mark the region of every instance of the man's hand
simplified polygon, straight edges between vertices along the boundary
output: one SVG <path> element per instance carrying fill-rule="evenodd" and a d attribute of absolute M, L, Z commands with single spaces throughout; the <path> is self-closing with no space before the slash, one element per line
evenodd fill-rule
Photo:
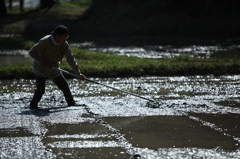
<path fill-rule="evenodd" d="M 86 78 L 87 77 L 83 74 L 80 74 L 78 75 L 81 80 L 85 80 Z"/>

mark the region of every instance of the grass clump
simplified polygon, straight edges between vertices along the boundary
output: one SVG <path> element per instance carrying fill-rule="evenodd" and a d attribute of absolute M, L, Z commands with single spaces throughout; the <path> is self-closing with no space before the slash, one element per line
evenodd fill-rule
<path fill-rule="evenodd" d="M 240 59 L 224 59 L 210 58 L 210 59 L 194 57 L 184 56 L 179 56 L 171 58 L 161 59 L 144 59 L 136 57 L 119 56 L 107 53 L 102 53 L 86 50 L 79 49 L 75 47 L 72 47 L 72 51 L 78 64 L 83 74 L 84 74 L 88 77 L 127 77 L 150 76 L 161 76 L 202 75 L 212 74 L 217 75 L 236 74 L 240 74 Z M 6 65 L 0 65 L 0 79 L 13 78 L 34 78 L 32 67 L 32 63 L 20 63 L 22 64 Z M 60 67 L 65 70 L 72 72 L 70 67 L 64 59 Z M 68 78 L 72 77 L 68 75 L 65 76 Z"/>
<path fill-rule="evenodd" d="M 32 68 L 32 64 L 30 63 L 18 63 L 13 65 L 9 65 L 3 64 L 5 65 L 0 65 L 0 79 L 16 79 L 14 78 L 18 79 L 22 78 L 26 79 L 30 79 L 34 78 L 34 76 Z"/>
<path fill-rule="evenodd" d="M 83 7 L 89 7 L 91 5 L 92 1 L 93 0 L 72 0 L 70 1 L 66 1 L 60 2 L 61 6 L 70 7 L 76 8 Z"/>
<path fill-rule="evenodd" d="M 82 50 L 75 48 L 71 48 L 74 53 L 75 58 L 78 59 L 79 66 L 83 73 L 86 72 L 89 76 L 108 77 L 130 76 L 141 76 L 146 74 L 147 73 L 143 71 L 147 71 L 147 67 L 150 67 L 159 60 L 140 59 L 142 58 L 132 57 L 121 56 L 105 53 L 100 53 L 86 50 Z M 65 64 L 67 63 L 62 63 Z"/>
<path fill-rule="evenodd" d="M 236 74 L 240 73 L 240 69 L 239 65 L 240 59 L 233 59 L 235 60 L 227 59 L 208 59 L 195 57 L 185 56 L 179 56 L 171 58 L 161 59 L 145 59 L 134 57 L 121 56 L 105 53 L 100 53 L 86 50 L 82 50 L 75 48 L 71 48 L 82 72 L 88 76 L 97 77 L 122 77 L 145 76 L 160 76 L 199 75 L 213 74 L 218 75 L 232 74 Z M 71 69 L 64 60 L 61 67 L 70 71 Z"/>

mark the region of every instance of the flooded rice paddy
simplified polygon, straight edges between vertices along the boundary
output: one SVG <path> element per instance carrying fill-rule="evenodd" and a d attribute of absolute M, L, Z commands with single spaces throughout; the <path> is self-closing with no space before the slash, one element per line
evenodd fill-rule
<path fill-rule="evenodd" d="M 80 81 L 76 79 L 69 79 L 68 82 L 75 100 L 79 106 L 67 107 L 63 95 L 51 81 L 47 81 L 46 92 L 39 104 L 40 110 L 30 110 L 28 106 L 33 95 L 35 84 L 35 80 L 1 80 L 0 83 L 0 158 L 102 158 L 137 159 L 188 158 L 239 158 L 240 152 L 240 76 L 196 76 L 162 77 L 120 78 L 113 78 L 109 79 L 95 78 L 93 80 L 127 91 L 132 92 L 147 98 L 154 99 L 160 103 L 160 105 L 148 105 L 146 100 L 131 95 L 127 95 L 112 89 L 86 81 Z"/>
<path fill-rule="evenodd" d="M 183 46 L 169 45 L 148 45 L 139 47 L 137 46 L 119 47 L 121 46 L 100 46 L 90 42 L 86 42 L 82 43 L 71 43 L 70 46 L 75 46 L 82 49 L 87 49 L 93 51 L 115 54 L 121 56 L 133 56 L 141 58 L 151 58 L 155 59 L 170 58 L 176 56 L 183 55 L 187 55 L 191 57 L 214 58 L 240 58 L 240 49 L 239 45 L 232 44 L 226 45 L 221 44 L 217 45 L 187 45 Z M 23 62 L 31 62 L 32 58 L 28 54 L 28 50 L 0 50 L 0 64 L 11 64 Z"/>
<path fill-rule="evenodd" d="M 149 101 L 89 82 L 84 82 L 74 79 L 67 80 L 77 105 L 68 108 L 62 93 L 49 79 L 47 83 L 46 92 L 39 104 L 40 110 L 30 110 L 28 107 L 33 95 L 35 87 L 35 80 L 0 80 L 0 158 L 101 158 L 137 159 L 188 158 L 214 158 L 218 159 L 233 158 L 239 158 L 240 154 L 240 80 L 240 75 L 230 76 L 210 76 L 149 77 L 133 78 L 94 78 L 94 80 L 119 89 L 137 94 L 140 96 L 158 101 L 160 105 L 148 104 Z M 142 58 L 163 58 L 183 55 L 196 56 L 206 58 L 240 58 L 239 45 L 189 46 L 173 46 L 111 47 L 95 46 L 91 43 L 71 44 L 80 48 L 126 56 L 136 56 Z M 27 50 L 12 50 L 8 51 L 0 51 L 0 64 L 12 64 L 18 62 L 32 62 Z"/>
<path fill-rule="evenodd" d="M 88 49 L 94 51 L 109 53 L 115 54 L 121 56 L 133 56 L 141 58 L 151 58 L 155 59 L 170 58 L 181 55 L 187 55 L 191 57 L 196 56 L 196 57 L 211 58 L 215 57 L 218 58 L 238 58 L 240 57 L 239 53 L 240 49 L 239 45 L 234 44 L 230 44 L 226 45 L 225 44 L 213 45 L 155 45 L 133 46 L 122 47 L 118 46 L 102 46 L 94 45 L 94 43 L 86 42 L 84 43 L 73 43 L 70 45 L 75 46 L 76 46 L 80 48 Z"/>

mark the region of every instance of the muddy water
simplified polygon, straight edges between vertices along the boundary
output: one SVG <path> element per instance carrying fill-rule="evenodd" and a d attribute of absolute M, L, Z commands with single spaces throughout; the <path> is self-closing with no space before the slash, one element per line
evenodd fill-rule
<path fill-rule="evenodd" d="M 70 45 L 75 46 L 76 46 L 80 48 L 88 49 L 94 51 L 109 53 L 115 54 L 121 56 L 135 56 L 141 58 L 155 58 L 153 59 L 170 58 L 176 56 L 183 55 L 187 55 L 193 57 L 193 56 L 207 58 L 217 57 L 218 58 L 240 58 L 239 51 L 240 51 L 239 46 L 240 45 L 234 44 L 230 44 L 226 45 L 222 44 L 214 45 L 153 45 L 133 46 L 129 46 L 125 47 L 119 46 L 98 46 L 93 43 L 85 42 L 87 43 L 73 43 Z"/>
<path fill-rule="evenodd" d="M 98 46 L 93 43 L 89 42 L 83 43 L 71 43 L 71 46 L 75 46 L 82 49 L 86 49 L 94 51 L 109 53 L 115 54 L 121 56 L 133 56 L 141 58 L 152 58 L 157 59 L 166 58 L 170 58 L 175 56 L 184 55 L 206 58 L 240 58 L 240 52 L 239 45 L 214 45 L 210 46 L 200 45 L 188 45 L 184 46 L 164 45 L 165 46 L 160 45 L 156 45 L 136 46 L 121 47 L 119 46 Z M 32 62 L 32 58 L 28 54 L 28 50 L 0 50 L 0 64 L 11 64 L 23 62 L 28 62 L 26 63 Z"/>
<path fill-rule="evenodd" d="M 126 95 L 97 84 L 79 81 L 75 79 L 68 80 L 70 88 L 78 105 L 78 106 L 67 107 L 63 95 L 51 81 L 47 81 L 46 92 L 39 104 L 40 110 L 28 110 L 28 106 L 33 94 L 34 84 L 35 80 L 1 80 L 0 83 L 0 158 L 115 158 L 148 158 L 224 158 L 239 158 L 240 154 L 240 128 L 239 124 L 240 120 L 240 102 L 239 98 L 240 92 L 240 76 L 222 76 L 218 77 L 212 76 L 182 76 L 180 77 L 152 77 L 134 78 L 92 79 L 108 85 L 127 91 L 135 93 L 147 98 L 156 99 L 161 105 L 148 105 L 146 100 L 135 97 L 136 96 Z"/>
<path fill-rule="evenodd" d="M 27 8 L 35 8 L 40 6 L 40 0 L 24 0 L 24 7 Z M 13 0 L 12 6 L 15 7 L 19 7 L 20 4 L 19 1 Z M 9 1 L 6 1 L 6 7 L 7 6 L 9 6 L 9 3 L 7 3 Z"/>
<path fill-rule="evenodd" d="M 25 62 L 26 63 L 30 63 L 34 60 L 29 56 L 28 50 L 3 50 L 1 51 L 0 49 L 0 64 L 12 64 Z"/>

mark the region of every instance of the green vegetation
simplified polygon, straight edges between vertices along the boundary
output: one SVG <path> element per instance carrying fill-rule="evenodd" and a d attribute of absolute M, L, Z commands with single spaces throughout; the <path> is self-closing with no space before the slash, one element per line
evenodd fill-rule
<path fill-rule="evenodd" d="M 23 78 L 32 78 L 34 77 L 32 68 L 32 64 L 30 63 L 19 63 L 21 64 L 17 63 L 19 64 L 9 65 L 0 65 L 0 79 L 9 79 L 18 78 L 16 79 Z"/>
<path fill-rule="evenodd" d="M 72 50 L 81 70 L 86 76 L 91 77 L 122 77 L 145 76 L 164 76 L 187 75 L 201 75 L 212 74 L 217 75 L 236 74 L 240 74 L 240 59 L 221 59 L 213 58 L 209 59 L 194 57 L 184 56 L 180 56 L 172 58 L 160 59 L 143 59 L 135 57 L 118 56 L 106 53 L 102 53 L 79 49 L 73 46 Z M 34 78 L 32 67 L 32 63 L 20 63 L 22 64 L 6 65 L 0 65 L 0 79 L 21 78 Z M 68 71 L 72 71 L 70 67 L 64 59 L 60 67 Z M 66 75 L 67 79 L 71 77 Z"/>
<path fill-rule="evenodd" d="M 77 0 L 65 1 L 61 1 L 61 2 L 58 0 L 55 5 L 60 5 L 63 9 L 64 7 L 73 8 L 77 8 L 88 7 L 92 4 L 92 0 Z M 18 5 L 17 7 L 12 7 L 10 10 L 7 6 L 6 10 L 7 8 L 7 13 L 12 15 L 15 14 L 15 15 L 18 14 L 23 14 L 28 13 L 34 11 L 40 11 L 42 9 L 46 9 L 44 8 L 40 8 L 42 7 L 36 8 L 27 8 L 25 7 L 21 10 Z"/>
<path fill-rule="evenodd" d="M 201 16 L 194 15 L 197 17 L 188 16 L 176 5 L 177 8 L 171 7 L 177 13 L 181 13 L 176 16 L 169 15 L 168 13 L 174 14 L 166 10 L 157 9 L 159 13 L 154 8 L 162 5 L 155 5 L 164 3 L 161 1 L 143 1 L 138 3 L 138 7 L 136 7 L 137 0 L 129 2 L 119 1 L 112 3 L 108 0 L 109 4 L 102 1 L 84 0 L 72 0 L 63 2 L 57 1 L 57 3 L 48 10 L 44 9 L 36 9 L 35 11 L 25 8 L 23 12 L 20 12 L 19 8 L 12 8 L 11 15 L 0 18 L 0 33 L 4 35 L 19 35 L 23 38 L 0 38 L 0 48 L 7 49 L 14 49 L 19 48 L 29 50 L 35 43 L 40 38 L 51 32 L 57 26 L 54 24 L 63 24 L 69 27 L 71 39 L 78 41 L 92 40 L 91 37 L 97 37 L 93 39 L 104 39 L 96 42 L 111 43 L 121 43 L 132 44 L 138 40 L 127 37 L 143 36 L 147 42 L 149 36 L 154 35 L 153 37 L 162 36 L 166 33 L 170 33 L 170 35 L 190 35 L 202 35 L 202 32 L 209 36 L 229 31 L 235 35 L 240 33 L 235 29 L 239 27 L 229 22 L 235 23 L 236 18 L 231 16 L 226 19 L 221 17 L 211 16 L 206 20 Z M 186 56 L 182 56 L 158 60 L 156 59 L 143 59 L 135 57 L 126 57 L 103 53 L 94 52 L 73 47 L 72 49 L 81 70 L 86 76 L 95 77 L 145 76 L 149 75 L 156 76 L 193 75 L 200 75 L 213 74 L 217 75 L 232 74 L 240 74 L 240 59 L 220 59 L 214 58 L 208 59 Z M 11 65 L 0 65 L 0 79 L 15 78 L 34 78 L 31 62 Z M 64 59 L 61 68 L 71 71 L 69 66 Z M 121 37 L 115 41 L 107 38 L 109 35 L 115 37 Z M 161 43 L 168 40 L 170 44 L 177 41 L 172 39 L 162 40 L 160 39 Z M 123 41 L 125 35 L 129 41 Z M 185 13 L 191 13 L 192 9 L 190 6 L 191 11 L 189 10 Z M 183 4 L 189 6 L 188 1 Z M 151 17 L 150 20 L 142 17 Z M 209 23 L 211 23 L 216 22 L 210 27 Z M 144 44 L 140 39 L 140 44 Z M 180 40 L 180 44 L 185 41 Z M 227 35 L 233 35 L 227 32 Z M 232 28 L 227 30 L 224 28 Z M 157 40 L 153 39 L 153 43 Z"/>
<path fill-rule="evenodd" d="M 77 0 L 70 0 L 72 1 L 68 1 L 58 2 L 62 5 L 61 6 L 71 7 L 75 8 L 76 6 L 76 8 L 83 7 L 87 7 L 91 5 L 92 1 L 93 0 L 79 0 L 81 1 Z"/>
<path fill-rule="evenodd" d="M 10 14 L 22 14 L 33 10 L 35 9 L 25 8 L 21 11 L 19 8 L 20 7 L 14 7 L 11 9 L 7 9 L 7 13 Z"/>
<path fill-rule="evenodd" d="M 25 8 L 24 7 L 22 11 L 19 7 L 12 7 L 12 9 L 7 8 L 8 15 L 0 17 L 0 34 L 5 36 L 10 35 L 14 37 L 21 37 L 26 40 L 32 40 L 36 42 L 40 38 L 51 32 L 56 26 L 56 25 L 61 24 L 65 25 L 69 28 L 71 35 L 70 35 L 72 40 L 75 36 L 75 39 L 79 40 L 79 35 L 81 35 L 83 31 L 82 24 L 76 24 L 84 13 L 86 12 L 91 5 L 92 0 L 83 0 L 79 1 L 77 0 L 68 1 L 64 2 L 57 1 L 53 6 L 48 6 L 48 5 L 37 8 Z M 46 4 L 50 3 L 50 0 L 45 0 Z M 3 45 L 2 41 L 0 41 L 0 45 Z"/>

